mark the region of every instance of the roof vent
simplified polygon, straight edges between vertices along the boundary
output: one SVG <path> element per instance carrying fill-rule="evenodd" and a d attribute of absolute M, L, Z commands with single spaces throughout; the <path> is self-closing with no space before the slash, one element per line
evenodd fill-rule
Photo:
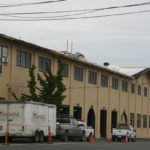
<path fill-rule="evenodd" d="M 79 52 L 75 52 L 77 53 L 73 54 L 73 57 L 81 60 L 85 60 L 85 56 L 81 53 Z"/>
<path fill-rule="evenodd" d="M 110 63 L 106 62 L 105 61 L 103 65 L 106 67 L 107 67 L 111 64 Z"/>

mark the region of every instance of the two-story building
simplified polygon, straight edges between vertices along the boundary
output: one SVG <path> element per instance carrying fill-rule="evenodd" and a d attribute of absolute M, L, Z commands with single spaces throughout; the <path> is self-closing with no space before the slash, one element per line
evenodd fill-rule
<path fill-rule="evenodd" d="M 0 99 L 14 99 L 11 93 L 15 93 L 18 97 L 23 93 L 28 93 L 27 82 L 29 79 L 29 69 L 33 63 L 37 67 L 34 73 L 41 73 L 46 71 L 46 64 L 50 64 L 52 73 L 56 74 L 58 67 L 57 57 L 59 56 L 65 64 L 63 73 L 64 77 L 63 81 L 67 89 L 64 94 L 66 97 L 63 103 L 62 109 L 62 113 L 74 116 L 75 118 L 85 120 L 89 126 L 94 127 L 95 131 L 95 138 L 104 137 L 110 137 L 112 128 L 116 126 L 120 122 L 125 122 L 129 123 L 133 125 L 137 132 L 137 137 L 142 138 L 150 138 L 150 68 L 120 68 L 106 63 L 102 66 L 86 61 L 83 55 L 79 53 L 74 54 L 70 54 L 66 52 L 60 52 L 41 47 L 37 45 L 17 39 L 1 34 L 0 35 Z"/>

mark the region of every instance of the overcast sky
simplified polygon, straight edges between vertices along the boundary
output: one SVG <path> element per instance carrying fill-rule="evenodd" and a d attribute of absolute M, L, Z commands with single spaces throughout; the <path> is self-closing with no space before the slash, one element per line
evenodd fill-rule
<path fill-rule="evenodd" d="M 135 67 L 150 67 L 150 12 L 145 13 L 135 14 L 130 15 L 110 17 L 89 19 L 73 20 L 49 21 L 18 22 L 0 21 L 0 33 L 1 33 L 33 43 L 48 48 L 59 51 L 66 50 L 66 40 L 73 41 L 73 53 L 78 52 L 76 51 L 83 53 L 89 61 L 95 62 L 99 64 L 103 64 L 104 62 L 108 62 L 112 64 L 120 66 Z M 17 12 L 26 12 L 49 11 L 74 10 L 85 9 L 101 8 L 115 6 L 125 5 L 138 3 L 149 2 L 148 0 L 67 0 L 63 2 L 52 3 L 43 5 L 29 6 L 6 8 L 0 8 L 0 13 Z M 137 7 L 116 9 L 101 11 L 94 13 L 86 14 L 81 16 L 104 15 L 136 11 L 150 10 L 150 5 Z M 39 2 L 43 0 L 41 0 L 0 0 L 0 4 L 26 3 L 29 2 Z M 46 16 L 54 16 L 59 14 L 47 14 Z M 0 18 L 6 19 L 6 16 L 0 16 Z M 40 16 L 44 16 L 46 15 L 37 15 Z"/>

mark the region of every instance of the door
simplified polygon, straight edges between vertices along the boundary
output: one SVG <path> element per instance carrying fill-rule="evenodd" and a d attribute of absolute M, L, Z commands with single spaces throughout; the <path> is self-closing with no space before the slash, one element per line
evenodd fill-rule
<path fill-rule="evenodd" d="M 21 133 L 19 134 L 23 133 L 24 119 L 24 114 L 23 116 L 24 112 L 24 104 L 22 103 L 12 103 L 8 104 L 8 116 L 9 128 L 9 132 L 10 134 L 14 134 L 19 133 L 17 134 Z"/>
<path fill-rule="evenodd" d="M 112 128 L 116 128 L 117 124 L 117 111 L 112 111 L 111 116 L 111 131 L 112 133 Z"/>
<path fill-rule="evenodd" d="M 78 126 L 78 122 L 76 120 L 72 119 L 70 120 L 72 125 L 71 130 L 73 131 L 70 132 L 71 136 L 80 136 L 81 135 L 80 131 L 81 131 Z"/>
<path fill-rule="evenodd" d="M 102 137 L 106 138 L 106 134 L 107 124 L 107 110 L 101 110 L 100 113 L 100 131 L 101 137 Z"/>
<path fill-rule="evenodd" d="M 1 134 L 5 135 L 6 131 L 7 121 L 7 107 L 8 109 L 7 104 L 1 103 L 0 104 L 0 134 Z"/>
<path fill-rule="evenodd" d="M 73 115 L 75 119 L 81 119 L 82 115 L 82 107 L 76 106 L 74 106 L 74 108 Z"/>
<path fill-rule="evenodd" d="M 88 113 L 87 124 L 87 125 L 93 127 L 91 128 L 95 129 L 95 115 L 93 107 L 92 109 L 91 107 Z"/>

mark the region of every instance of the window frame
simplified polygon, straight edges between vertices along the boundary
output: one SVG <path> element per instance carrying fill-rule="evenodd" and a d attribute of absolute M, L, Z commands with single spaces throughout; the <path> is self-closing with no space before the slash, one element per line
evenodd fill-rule
<path fill-rule="evenodd" d="M 46 65 L 50 65 L 49 66 L 51 70 L 51 59 L 45 57 L 39 56 L 38 59 L 38 71 L 41 72 L 46 73 L 47 72 L 46 69 Z"/>
<path fill-rule="evenodd" d="M 143 128 L 147 128 L 147 115 L 143 115 Z"/>
<path fill-rule="evenodd" d="M 128 92 L 128 82 L 124 80 L 122 80 L 122 91 L 124 92 Z"/>
<path fill-rule="evenodd" d="M 150 127 L 150 114 L 149 116 L 149 129 Z"/>
<path fill-rule="evenodd" d="M 141 95 L 141 85 L 138 85 L 138 95 Z"/>
<path fill-rule="evenodd" d="M 141 128 L 141 114 L 137 114 L 137 128 Z"/>
<path fill-rule="evenodd" d="M 134 94 L 135 92 L 135 84 L 133 83 L 131 83 L 131 93 Z"/>
<path fill-rule="evenodd" d="M 144 96 L 147 97 L 147 87 L 144 87 Z"/>
<path fill-rule="evenodd" d="M 134 113 L 130 113 L 130 126 L 131 124 L 133 128 L 134 126 Z"/>
<path fill-rule="evenodd" d="M 82 68 L 75 66 L 74 67 L 74 80 L 78 81 L 83 82 L 83 75 L 84 71 L 83 73 L 83 68 Z"/>
<path fill-rule="evenodd" d="M 16 58 L 16 66 L 28 69 L 32 68 L 31 67 L 31 53 L 27 52 L 17 49 L 16 53 L 17 51 Z M 26 55 L 27 57 L 27 54 L 29 57 L 28 61 Z"/>
<path fill-rule="evenodd" d="M 93 84 L 96 85 L 97 83 L 97 72 L 91 71 L 89 69 L 88 74 L 88 82 L 89 84 Z"/>
<path fill-rule="evenodd" d="M 63 77 L 68 78 L 69 66 L 69 64 L 65 63 L 63 63 L 63 67 L 62 74 Z M 60 65 L 58 61 L 57 66 L 57 70 L 61 69 L 60 68 Z"/>
<path fill-rule="evenodd" d="M 0 48 L 0 73 L 2 73 L 2 54 L 1 45 Z"/>
<path fill-rule="evenodd" d="M 118 90 L 118 85 L 119 81 L 118 83 L 119 80 L 118 79 L 113 77 L 112 80 L 112 89 Z"/>
<path fill-rule="evenodd" d="M 101 74 L 101 86 L 104 87 L 108 87 L 108 76 L 103 74 Z"/>

